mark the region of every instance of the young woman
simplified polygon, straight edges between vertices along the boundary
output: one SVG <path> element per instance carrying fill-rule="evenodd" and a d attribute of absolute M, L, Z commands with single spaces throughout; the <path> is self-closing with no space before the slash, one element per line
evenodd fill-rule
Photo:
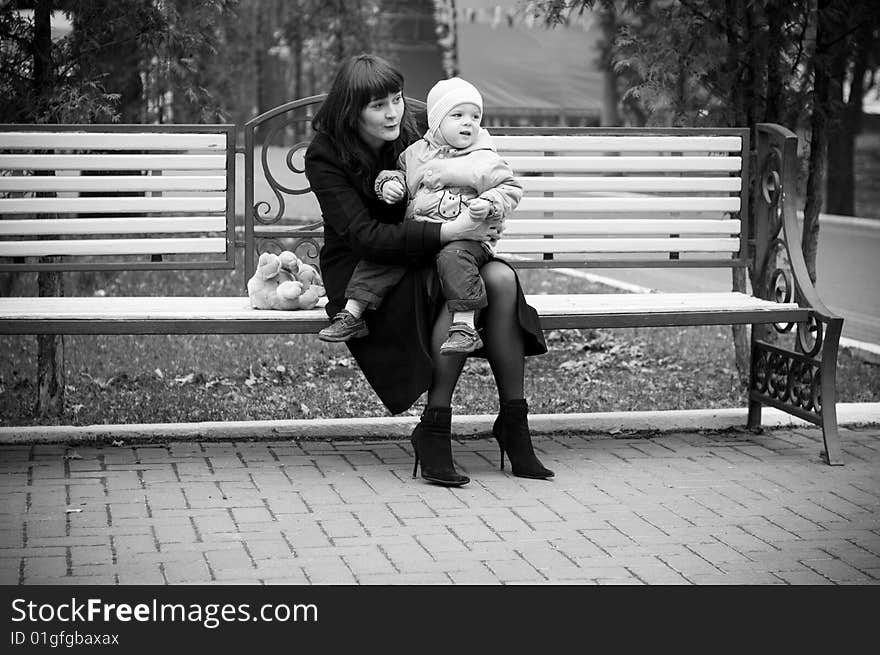
<path fill-rule="evenodd" d="M 451 399 L 467 355 L 439 355 L 452 320 L 440 291 L 434 260 L 442 245 L 457 240 L 490 241 L 504 229 L 500 222 L 474 221 L 466 211 L 453 221 L 441 223 L 404 220 L 405 203 L 390 206 L 376 195 L 373 184 L 380 170 L 396 168 L 398 155 L 420 137 L 414 118 L 404 103 L 402 75 L 386 61 L 373 55 L 358 55 L 343 63 L 323 104 L 312 122 L 316 134 L 305 156 L 305 172 L 321 208 L 324 224 L 324 244 L 320 253 L 320 266 L 328 298 L 327 314 L 334 318 L 345 305 L 345 289 L 359 260 L 407 266 L 407 273 L 385 297 L 380 308 L 368 314 L 368 335 L 345 342 L 371 386 L 392 414 L 407 410 L 427 389 L 427 404 L 411 437 L 415 455 L 414 477 L 420 463 L 424 480 L 447 486 L 461 486 L 470 480 L 455 469 L 451 448 Z M 526 303 L 514 269 L 495 258 L 480 269 L 489 302 L 476 321 L 484 346 L 472 354 L 488 358 L 499 392 L 500 410 L 492 431 L 500 447 L 502 469 L 506 452 L 515 476 L 546 479 L 554 475 L 536 458 L 530 437 L 524 393 L 524 356 L 547 352 L 536 311 Z"/>

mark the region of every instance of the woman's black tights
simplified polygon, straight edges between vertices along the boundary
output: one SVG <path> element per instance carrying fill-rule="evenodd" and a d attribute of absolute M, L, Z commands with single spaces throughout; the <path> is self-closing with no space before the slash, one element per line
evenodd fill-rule
<path fill-rule="evenodd" d="M 482 310 L 484 324 L 483 339 L 486 355 L 495 379 L 500 401 L 524 398 L 524 346 L 522 332 L 517 319 L 517 285 L 515 273 L 510 267 L 499 262 L 489 262 L 480 271 L 485 284 L 488 298 L 488 307 Z M 433 378 L 427 397 L 427 405 L 434 407 L 450 407 L 453 393 L 465 361 L 466 355 L 440 355 L 440 346 L 446 338 L 451 321 L 451 314 L 444 308 L 434 326 L 432 336 Z"/>

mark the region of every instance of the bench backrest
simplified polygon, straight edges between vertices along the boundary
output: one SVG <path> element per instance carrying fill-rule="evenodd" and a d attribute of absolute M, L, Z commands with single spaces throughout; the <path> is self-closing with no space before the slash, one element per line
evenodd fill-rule
<path fill-rule="evenodd" d="M 0 270 L 60 270 L 234 268 L 234 171 L 235 141 L 234 125 L 0 125 Z"/>
<path fill-rule="evenodd" d="M 490 131 L 500 154 L 509 162 L 526 191 L 518 209 L 509 217 L 497 250 L 519 267 L 747 267 L 749 129 L 544 127 L 538 128 L 493 127 Z M 267 243 L 270 250 L 310 243 L 320 237 L 320 214 L 302 170 L 302 157 L 312 136 L 308 123 L 325 96 L 317 96 L 285 104 L 245 125 L 247 159 L 246 229 L 251 243 Z M 261 169 L 273 166 L 264 146 L 286 130 L 293 130 L 294 138 L 272 145 L 278 150 L 274 172 L 265 176 Z M 423 102 L 407 99 L 418 110 L 424 110 Z M 308 207 L 300 217 L 293 206 Z M 297 230 L 297 219 L 308 228 Z"/>
<path fill-rule="evenodd" d="M 515 256 L 519 266 L 661 267 L 745 266 L 747 199 L 747 177 L 748 129 L 697 129 L 661 130 L 646 128 L 614 129 L 588 128 L 545 128 L 539 129 L 497 128 L 492 132 L 499 152 L 511 166 L 524 188 L 524 198 L 509 219 L 497 251 Z"/>

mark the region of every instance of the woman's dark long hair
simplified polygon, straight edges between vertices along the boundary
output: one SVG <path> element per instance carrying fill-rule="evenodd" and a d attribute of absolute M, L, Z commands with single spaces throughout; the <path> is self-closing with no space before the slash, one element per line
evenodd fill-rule
<path fill-rule="evenodd" d="M 374 178 L 382 167 L 382 163 L 359 136 L 359 120 L 361 112 L 372 101 L 384 98 L 391 94 L 404 92 L 404 79 L 402 74 L 383 58 L 369 54 L 361 54 L 352 57 L 343 63 L 336 75 L 325 100 L 313 119 L 312 126 L 315 131 L 327 134 L 333 141 L 345 165 L 362 179 L 365 189 L 372 189 Z M 401 121 L 399 138 L 383 147 L 381 160 L 396 162 L 398 155 L 408 146 L 419 138 L 416 122 L 409 107 L 405 106 Z"/>

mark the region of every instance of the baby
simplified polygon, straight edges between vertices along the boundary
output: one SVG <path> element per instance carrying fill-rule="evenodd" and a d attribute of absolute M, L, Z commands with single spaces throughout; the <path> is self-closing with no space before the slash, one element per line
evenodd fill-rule
<path fill-rule="evenodd" d="M 381 171 L 375 182 L 376 193 L 387 203 L 393 204 L 407 199 L 406 219 L 440 222 L 453 220 L 466 209 L 474 220 L 502 220 L 517 206 L 522 196 L 522 188 L 509 166 L 497 153 L 488 132 L 480 126 L 483 104 L 481 95 L 473 85 L 459 77 L 437 82 L 427 96 L 428 130 L 424 137 L 405 150 L 398 160 L 399 171 Z M 441 347 L 441 354 L 470 353 L 483 345 L 475 324 L 476 312 L 487 305 L 486 290 L 478 269 L 493 258 L 495 240 L 488 242 L 461 240 L 447 243 L 437 255 L 436 264 L 441 287 L 453 320 L 447 338 Z M 362 312 L 379 307 L 384 296 L 402 277 L 406 268 L 361 260 L 358 264 L 346 289 L 346 306 L 318 336 L 324 341 L 344 341 L 369 334 Z"/>

